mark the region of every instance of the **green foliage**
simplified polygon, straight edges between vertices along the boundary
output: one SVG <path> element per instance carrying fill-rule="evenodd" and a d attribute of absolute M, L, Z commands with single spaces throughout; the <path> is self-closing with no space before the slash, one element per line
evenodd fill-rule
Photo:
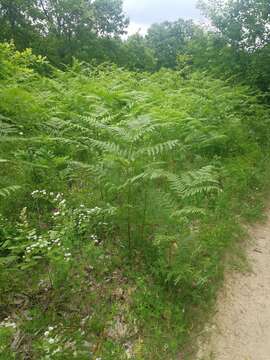
<path fill-rule="evenodd" d="M 163 69 L 156 73 L 134 73 L 111 65 L 87 66 L 76 61 L 65 72 L 50 68 L 50 78 L 41 74 L 48 64 L 28 51 L 20 53 L 11 45 L 2 44 L 0 48 L 0 168 L 0 328 L 1 350 L 5 358 L 62 359 L 126 359 L 132 356 L 136 359 L 173 359 L 188 339 L 196 317 L 213 299 L 223 271 L 224 255 L 232 248 L 243 233 L 239 224 L 239 216 L 254 217 L 259 211 L 256 194 L 267 174 L 269 143 L 269 108 L 261 103 L 262 95 L 242 86 L 236 86 L 189 69 L 191 58 L 183 55 L 179 57 L 180 72 Z"/>
<path fill-rule="evenodd" d="M 13 43 L 0 43 L 0 79 L 3 80 L 12 78 L 17 80 L 21 77 L 29 76 L 33 73 L 33 69 L 40 70 L 47 65 L 45 58 L 33 54 L 31 49 L 27 49 L 22 52 L 16 51 L 15 47 Z"/>
<path fill-rule="evenodd" d="M 172 23 L 168 21 L 160 24 L 153 24 L 148 30 L 146 38 L 148 46 L 154 51 L 155 56 L 157 59 L 157 67 L 176 68 L 176 63 L 177 55 L 185 54 L 187 44 L 193 37 L 198 29 L 196 25 L 191 21 L 187 21 L 180 19 Z"/>
<path fill-rule="evenodd" d="M 85 62 L 97 65 L 105 62 L 112 63 L 132 71 L 147 71 L 152 72 L 162 68 L 179 69 L 183 77 L 188 77 L 192 71 L 206 71 L 212 76 L 226 80 L 230 79 L 232 83 L 245 83 L 266 92 L 269 90 L 269 60 L 270 54 L 269 5 L 268 0 L 232 0 L 228 1 L 214 0 L 203 0 L 199 1 L 201 10 L 211 22 L 211 27 L 197 25 L 190 20 L 179 19 L 172 22 L 168 21 L 158 24 L 151 25 L 144 37 L 136 34 L 124 39 L 129 21 L 123 13 L 123 0 L 61 0 L 57 1 L 49 0 L 15 0 L 11 2 L 6 0 L 0 0 L 0 41 L 14 42 L 18 50 L 26 50 L 23 56 L 33 56 L 28 48 L 33 49 L 33 54 L 41 54 L 47 57 L 51 63 L 59 68 L 64 69 L 66 65 L 71 65 L 75 58 Z M 37 70 L 50 75 L 52 68 L 44 66 L 44 59 L 40 58 Z M 0 78 L 1 74 L 1 58 L 0 60 Z"/>
<path fill-rule="evenodd" d="M 252 0 L 248 1 L 242 0 L 238 1 L 234 0 L 230 0 L 225 2 L 213 0 L 215 1 L 202 1 L 201 6 L 204 11 L 211 19 L 214 25 L 223 35 L 228 42 L 234 47 L 246 49 L 253 51 L 268 44 L 270 39 L 269 20 L 270 9 L 268 0 Z"/>
<path fill-rule="evenodd" d="M 148 46 L 148 42 L 143 37 L 138 34 L 136 34 L 128 37 L 127 41 L 123 43 L 125 44 L 123 48 L 125 52 L 124 61 L 122 65 L 133 71 L 152 71 L 156 69 L 157 61 L 154 50 Z"/>
<path fill-rule="evenodd" d="M 232 77 L 238 81 L 247 83 L 264 91 L 269 91 L 269 42 L 270 36 L 269 23 L 270 9 L 268 0 L 252 0 L 248 1 L 242 0 L 237 1 L 233 0 L 228 1 L 210 0 L 208 1 L 201 1 L 201 8 L 207 17 L 211 20 L 212 24 L 218 31 L 211 31 L 209 36 L 202 36 L 200 40 L 193 39 L 193 51 L 195 46 L 194 60 L 199 62 L 203 68 L 220 77 Z M 201 54 L 201 58 L 197 55 Z"/>
<path fill-rule="evenodd" d="M 0 190 L 0 196 L 3 197 L 7 197 L 11 195 L 12 193 L 17 191 L 20 187 L 18 186 L 8 186 L 10 187 L 2 188 Z"/>
<path fill-rule="evenodd" d="M 113 54 L 104 47 L 104 40 L 109 48 L 114 47 L 118 43 L 112 38 L 116 38 L 123 34 L 128 24 L 128 20 L 123 13 L 122 4 L 122 0 L 98 0 L 94 1 L 86 0 L 62 0 L 58 1 L 48 0 L 36 0 L 26 1 L 16 0 L 12 2 L 4 0 L 0 0 L 0 41 L 14 41 L 17 48 L 21 50 L 29 47 L 33 48 L 35 53 L 45 55 L 55 64 L 59 66 L 63 63 L 71 63 L 73 56 L 79 57 L 82 60 L 91 60 L 96 59 L 102 62 L 106 56 L 114 60 L 112 55 L 117 52 L 117 48 L 113 50 Z"/>

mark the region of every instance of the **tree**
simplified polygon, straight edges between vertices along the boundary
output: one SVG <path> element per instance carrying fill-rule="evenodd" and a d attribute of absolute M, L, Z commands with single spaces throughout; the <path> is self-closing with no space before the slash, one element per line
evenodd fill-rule
<path fill-rule="evenodd" d="M 176 67 L 177 63 L 177 55 L 185 53 L 185 51 L 187 44 L 194 35 L 197 27 L 195 25 L 192 21 L 187 21 L 180 19 L 174 22 L 169 22 L 167 21 L 160 24 L 156 24 L 152 25 L 148 31 L 146 38 L 148 46 L 154 51 L 155 56 L 158 60 L 157 64 L 158 68 L 163 67 L 172 68 Z"/>
<path fill-rule="evenodd" d="M 94 24 L 94 28 L 97 34 L 104 36 L 117 36 L 125 34 L 125 31 L 129 23 L 129 21 L 126 17 L 123 12 L 123 0 L 97 0 L 92 3 L 93 8 L 94 20 L 95 18 Z"/>
<path fill-rule="evenodd" d="M 270 4 L 269 0 L 230 0 L 226 1 L 216 0 L 201 1 L 200 7 L 210 19 L 218 32 L 215 36 L 220 38 L 224 44 L 222 51 L 226 56 L 220 58 L 220 63 L 229 73 L 233 73 L 236 77 L 240 78 L 244 81 L 265 91 L 268 91 L 270 86 L 270 64 L 269 60 L 270 56 Z"/>
<path fill-rule="evenodd" d="M 0 0 L 0 40 L 1 42 L 13 40 L 18 48 L 21 49 L 28 47 L 32 45 L 33 41 L 35 41 L 39 35 L 39 23 L 40 13 L 37 4 L 36 0 L 15 0 L 11 1 L 7 0 Z"/>
<path fill-rule="evenodd" d="M 130 36 L 123 46 L 125 51 L 124 65 L 131 70 L 136 71 L 154 71 L 156 67 L 156 61 L 153 50 L 147 46 L 147 44 L 144 38 L 138 34 L 133 34 L 135 35 Z"/>
<path fill-rule="evenodd" d="M 202 1 L 200 7 L 211 20 L 213 24 L 221 33 L 232 46 L 243 49 L 254 51 L 267 45 L 270 40 L 270 4 L 269 0 L 231 0 L 227 1 L 215 0 L 211 0 L 207 1 Z"/>
<path fill-rule="evenodd" d="M 0 28 L 1 32 L 0 39 L 1 41 L 13 39 L 18 48 L 32 47 L 34 51 L 46 55 L 56 64 L 63 62 L 68 63 L 72 62 L 72 57 L 77 57 L 83 48 L 83 54 L 87 53 L 88 60 L 95 58 L 95 52 L 93 53 L 93 44 L 96 44 L 97 39 L 104 38 L 116 38 L 123 34 L 128 24 L 128 20 L 124 14 L 122 7 L 123 3 L 122 0 L 32 0 L 16 0 L 13 2 L 6 0 L 0 0 Z"/>

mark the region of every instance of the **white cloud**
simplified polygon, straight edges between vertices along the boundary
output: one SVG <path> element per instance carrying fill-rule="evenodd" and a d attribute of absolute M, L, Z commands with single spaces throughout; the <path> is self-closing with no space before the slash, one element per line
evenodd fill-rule
<path fill-rule="evenodd" d="M 202 18 L 202 17 L 199 11 L 196 7 L 197 0 L 124 0 L 124 9 L 133 24 L 141 24 L 145 26 L 148 26 L 155 22 L 161 22 L 167 20 L 172 21 L 181 18 L 187 19 L 190 18 L 198 20 Z"/>
<path fill-rule="evenodd" d="M 145 35 L 147 32 L 149 26 L 144 24 L 139 24 L 134 22 L 130 22 L 128 29 L 128 35 L 133 35 L 131 34 L 139 33 L 141 35 Z"/>

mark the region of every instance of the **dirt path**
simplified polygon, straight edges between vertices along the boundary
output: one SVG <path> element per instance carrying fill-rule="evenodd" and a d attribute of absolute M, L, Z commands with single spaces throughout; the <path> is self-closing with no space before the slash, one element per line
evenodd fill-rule
<path fill-rule="evenodd" d="M 214 318 L 213 325 L 205 330 L 207 341 L 200 341 L 199 352 L 195 360 L 270 360 L 270 211 L 268 211 L 268 220 L 263 224 L 256 225 L 250 232 L 252 240 L 251 245 L 248 250 L 248 257 L 251 267 L 251 272 L 247 274 L 236 273 L 229 275 L 229 279 L 225 279 L 225 285 L 219 296 L 217 307 L 217 313 Z"/>

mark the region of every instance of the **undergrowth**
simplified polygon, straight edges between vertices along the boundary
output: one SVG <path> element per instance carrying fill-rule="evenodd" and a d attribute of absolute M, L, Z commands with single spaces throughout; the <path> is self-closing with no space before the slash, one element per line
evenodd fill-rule
<path fill-rule="evenodd" d="M 133 73 L 106 64 L 95 68 L 76 62 L 65 72 L 53 69 L 43 58 L 32 55 L 31 51 L 16 52 L 12 45 L 2 44 L 0 48 L 0 224 L 0 359 L 17 359 L 174 359 L 189 343 L 200 316 L 209 309 L 222 279 L 225 255 L 234 251 L 243 235 L 241 221 L 255 219 L 261 211 L 261 194 L 269 174 L 269 110 L 263 103 L 263 97 L 246 87 L 235 87 L 197 72 L 184 79 L 179 72 L 162 70 L 155 74 Z"/>

